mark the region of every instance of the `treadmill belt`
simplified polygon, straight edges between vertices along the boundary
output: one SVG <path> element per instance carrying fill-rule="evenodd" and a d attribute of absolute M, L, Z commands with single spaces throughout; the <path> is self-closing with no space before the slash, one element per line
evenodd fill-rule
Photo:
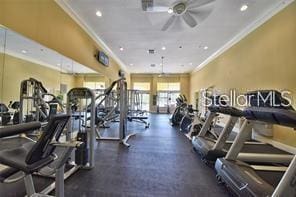
<path fill-rule="evenodd" d="M 291 154 L 279 149 L 272 146 L 268 144 L 261 145 L 259 144 L 245 144 L 243 147 L 242 151 L 240 152 L 253 153 L 258 153 L 275 154 L 286 154 L 284 155 L 290 154 L 291 156 Z"/>
<path fill-rule="evenodd" d="M 276 187 L 279 183 L 281 179 L 284 174 L 284 172 L 278 172 L 272 171 L 274 172 L 268 171 L 263 171 L 259 170 L 261 171 L 255 171 L 258 176 L 259 176 L 265 181 L 269 184 L 273 186 L 275 189 Z"/>

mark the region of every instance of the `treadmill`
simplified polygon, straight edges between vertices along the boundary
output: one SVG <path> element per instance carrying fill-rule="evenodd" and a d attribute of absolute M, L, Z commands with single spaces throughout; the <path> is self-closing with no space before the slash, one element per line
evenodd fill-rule
<path fill-rule="evenodd" d="M 296 186 L 295 182 L 296 166 L 296 159 L 295 155 L 288 167 L 282 166 L 265 166 L 263 165 L 253 166 L 238 159 L 238 155 L 242 148 L 249 134 L 244 128 L 252 124 L 257 121 L 294 128 L 296 128 L 296 111 L 291 109 L 283 108 L 273 108 L 264 106 L 266 107 L 248 107 L 243 111 L 245 118 L 242 128 L 230 149 L 225 158 L 218 158 L 214 166 L 217 172 L 217 177 L 229 187 L 233 192 L 239 196 L 272 196 L 277 197 L 286 196 L 296 196 Z"/>
<path fill-rule="evenodd" d="M 192 142 L 193 147 L 196 152 L 203 158 L 201 159 L 208 163 L 212 163 L 216 161 L 216 159 L 221 157 L 225 157 L 232 144 L 235 137 L 232 131 L 237 121 L 244 115 L 242 111 L 236 108 L 229 106 L 220 106 L 215 105 L 208 107 L 210 113 L 200 132 L 198 136 L 193 137 Z M 244 142 L 244 146 L 241 152 L 238 156 L 241 160 L 251 163 L 282 163 L 289 164 L 292 159 L 293 159 L 293 155 L 285 152 L 265 143 L 260 142 L 251 140 L 252 131 L 252 126 L 247 126 L 249 127 L 244 128 L 249 135 L 247 141 Z M 230 116 L 228 121 L 220 134 L 218 139 L 209 138 L 207 134 L 210 130 L 211 123 L 218 114 L 222 114 Z M 267 95 L 271 91 L 276 93 L 278 103 L 283 100 L 280 95 L 276 91 L 270 90 L 261 90 L 247 93 L 246 95 L 252 98 L 259 92 L 263 95 Z M 256 103 L 257 100 L 251 99 L 250 103 Z M 230 139 L 231 141 L 226 141 Z"/>

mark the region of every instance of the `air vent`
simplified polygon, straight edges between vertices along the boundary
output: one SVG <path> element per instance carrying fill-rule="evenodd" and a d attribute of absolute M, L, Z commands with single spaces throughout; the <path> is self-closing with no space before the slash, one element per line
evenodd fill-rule
<path fill-rule="evenodd" d="M 153 0 L 142 0 L 142 7 L 143 11 L 147 11 L 152 8 L 154 3 L 153 4 Z"/>
<path fill-rule="evenodd" d="M 154 64 L 149 65 L 152 67 L 153 67 L 157 66 Z"/>
<path fill-rule="evenodd" d="M 150 54 L 154 54 L 155 52 L 155 50 L 153 49 L 149 49 L 148 52 Z"/>

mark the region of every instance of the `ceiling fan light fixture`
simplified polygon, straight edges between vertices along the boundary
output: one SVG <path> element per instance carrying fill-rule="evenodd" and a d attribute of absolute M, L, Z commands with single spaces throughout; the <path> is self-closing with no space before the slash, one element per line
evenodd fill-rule
<path fill-rule="evenodd" d="M 166 50 L 166 47 L 164 46 L 163 45 L 161 49 L 163 50 Z"/>
<path fill-rule="evenodd" d="M 181 2 L 177 4 L 173 7 L 173 12 L 179 15 L 183 14 L 185 12 L 187 8 L 185 3 Z"/>
<path fill-rule="evenodd" d="M 173 9 L 171 8 L 169 8 L 168 11 L 169 14 L 172 14 L 173 13 Z"/>
<path fill-rule="evenodd" d="M 102 12 L 98 10 L 97 9 L 96 14 L 98 17 L 102 17 Z"/>
<path fill-rule="evenodd" d="M 240 9 L 241 12 L 243 12 L 247 10 L 248 9 L 248 5 L 247 4 L 243 4 Z"/>

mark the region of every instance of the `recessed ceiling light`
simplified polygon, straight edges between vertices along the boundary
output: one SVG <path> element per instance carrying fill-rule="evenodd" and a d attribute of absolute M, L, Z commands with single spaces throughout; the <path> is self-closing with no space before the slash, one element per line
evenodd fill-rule
<path fill-rule="evenodd" d="M 204 46 L 203 49 L 206 50 L 209 48 L 208 46 Z"/>
<path fill-rule="evenodd" d="M 194 65 L 192 64 L 194 63 L 189 63 L 190 66 Z"/>
<path fill-rule="evenodd" d="M 161 66 L 164 64 L 160 63 L 160 67 Z"/>
<path fill-rule="evenodd" d="M 133 66 L 132 62 L 130 65 L 131 66 Z"/>
<path fill-rule="evenodd" d="M 166 50 L 166 47 L 164 46 L 163 45 L 161 49 L 163 50 Z"/>
<path fill-rule="evenodd" d="M 98 17 L 102 17 L 102 15 L 101 11 L 98 10 L 96 13 L 96 14 Z"/>
<path fill-rule="evenodd" d="M 169 14 L 172 14 L 173 13 L 173 9 L 171 8 L 169 8 L 168 11 Z"/>
<path fill-rule="evenodd" d="M 59 64 L 58 62 L 57 66 L 61 66 L 60 62 Z"/>
<path fill-rule="evenodd" d="M 122 51 L 125 49 L 122 47 L 119 48 L 121 52 Z"/>
<path fill-rule="evenodd" d="M 25 50 L 20 51 L 24 54 L 26 54 L 28 52 Z"/>
<path fill-rule="evenodd" d="M 245 4 L 241 6 L 240 11 L 242 11 L 242 12 L 247 10 L 248 9 L 248 5 Z"/>

